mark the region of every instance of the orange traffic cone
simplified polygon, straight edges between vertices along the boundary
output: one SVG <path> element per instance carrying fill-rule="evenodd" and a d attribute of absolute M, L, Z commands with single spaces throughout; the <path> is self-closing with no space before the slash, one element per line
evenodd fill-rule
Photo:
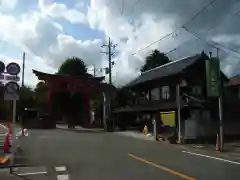
<path fill-rule="evenodd" d="M 143 131 L 143 134 L 146 135 L 148 134 L 148 128 L 145 124 Z"/>
<path fill-rule="evenodd" d="M 9 139 L 9 135 L 8 133 L 5 139 L 4 150 L 5 153 L 9 153 L 9 148 L 10 144 Z"/>
<path fill-rule="evenodd" d="M 216 145 L 215 149 L 217 150 L 215 151 L 220 151 L 220 147 L 219 138 L 219 134 L 217 134 Z"/>

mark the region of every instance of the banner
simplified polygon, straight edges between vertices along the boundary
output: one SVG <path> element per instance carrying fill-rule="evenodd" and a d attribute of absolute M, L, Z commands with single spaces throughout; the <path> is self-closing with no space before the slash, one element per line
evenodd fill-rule
<path fill-rule="evenodd" d="M 206 78 L 207 96 L 210 97 L 219 97 L 221 89 L 220 84 L 220 72 L 219 59 L 217 58 L 210 58 L 212 59 L 205 60 L 206 70 Z"/>
<path fill-rule="evenodd" d="M 175 111 L 170 111 L 168 112 L 160 112 L 161 119 L 165 127 L 166 126 L 175 127 L 176 123 L 175 125 Z"/>

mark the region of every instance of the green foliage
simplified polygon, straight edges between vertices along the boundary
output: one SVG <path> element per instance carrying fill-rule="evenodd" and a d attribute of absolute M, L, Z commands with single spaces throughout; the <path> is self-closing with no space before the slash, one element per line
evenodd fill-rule
<path fill-rule="evenodd" d="M 66 59 L 65 63 L 64 61 L 63 63 L 60 67 L 58 71 L 58 74 L 64 75 L 81 76 L 85 76 L 87 73 L 87 69 L 85 63 L 80 58 L 76 57 L 74 57 Z"/>
<path fill-rule="evenodd" d="M 25 87 L 21 87 L 19 91 L 19 101 L 17 101 L 17 110 L 19 114 L 24 108 L 35 108 L 36 106 L 35 94 L 33 90 L 29 87 L 23 86 Z"/>
<path fill-rule="evenodd" d="M 141 72 L 145 72 L 146 71 L 157 67 L 165 64 L 170 62 L 169 58 L 163 53 L 159 52 L 158 50 L 154 50 L 150 55 L 146 57 L 146 61 L 144 65 L 141 69 Z"/>
<path fill-rule="evenodd" d="M 40 81 L 36 86 L 35 91 L 34 89 L 35 95 L 35 97 L 36 103 L 39 108 L 45 106 L 46 106 L 47 102 L 47 97 L 48 89 L 47 85 L 44 81 Z"/>

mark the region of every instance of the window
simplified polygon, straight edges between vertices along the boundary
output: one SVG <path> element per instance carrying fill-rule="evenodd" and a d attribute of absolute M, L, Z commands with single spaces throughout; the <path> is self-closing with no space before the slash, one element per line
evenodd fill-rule
<path fill-rule="evenodd" d="M 161 95 L 162 99 L 167 100 L 170 98 L 170 87 L 168 86 L 162 86 L 161 91 Z"/>
<path fill-rule="evenodd" d="M 159 100 L 160 97 L 158 96 L 160 96 L 159 89 L 160 88 L 154 88 L 156 89 L 152 89 L 151 92 L 151 100 Z"/>
<path fill-rule="evenodd" d="M 192 87 L 192 93 L 195 95 L 201 95 L 202 94 L 202 90 L 200 86 L 196 86 Z"/>

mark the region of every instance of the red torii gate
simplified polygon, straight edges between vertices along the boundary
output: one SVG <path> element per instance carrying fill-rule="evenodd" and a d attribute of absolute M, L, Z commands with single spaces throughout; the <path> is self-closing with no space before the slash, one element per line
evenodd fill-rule
<path fill-rule="evenodd" d="M 106 77 L 83 77 L 66 75 L 50 74 L 38 71 L 33 69 L 33 73 L 38 77 L 38 80 L 42 80 L 46 82 L 48 86 L 48 111 L 51 116 L 52 112 L 52 95 L 57 92 L 79 92 L 83 94 L 84 100 L 84 108 L 86 112 L 85 124 L 88 128 L 90 125 L 90 98 L 91 94 L 95 91 L 103 90 L 106 85 L 106 84 L 102 83 L 102 81 Z"/>

